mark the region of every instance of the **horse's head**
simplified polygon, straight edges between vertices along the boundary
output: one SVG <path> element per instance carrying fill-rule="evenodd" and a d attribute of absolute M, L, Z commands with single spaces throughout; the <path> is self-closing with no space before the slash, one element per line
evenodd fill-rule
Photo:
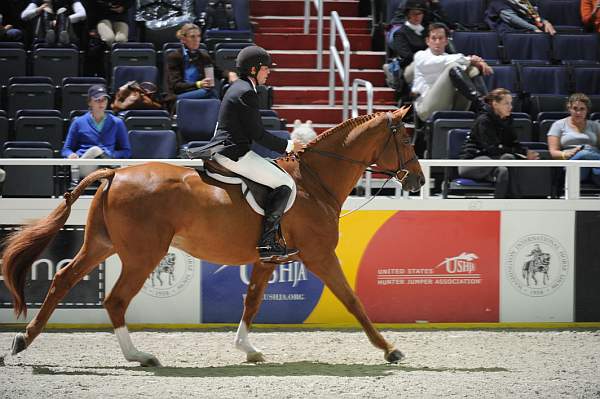
<path fill-rule="evenodd" d="M 413 147 L 407 134 L 403 124 L 402 119 L 408 111 L 410 107 L 403 107 L 391 113 L 387 113 L 388 123 L 382 125 L 387 129 L 385 141 L 383 139 L 383 146 L 379 151 L 375 163 L 378 167 L 386 171 L 391 171 L 400 182 L 405 190 L 412 191 L 418 191 L 425 181 L 425 179 Z"/>

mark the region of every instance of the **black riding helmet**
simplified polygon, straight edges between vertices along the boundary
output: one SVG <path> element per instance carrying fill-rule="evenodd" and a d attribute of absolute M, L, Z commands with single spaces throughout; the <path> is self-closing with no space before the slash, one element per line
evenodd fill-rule
<path fill-rule="evenodd" d="M 249 76 L 256 77 L 256 74 L 261 66 L 266 66 L 271 67 L 274 65 L 270 55 L 264 48 L 257 46 L 250 46 L 242 49 L 238 54 L 236 61 L 236 66 L 240 76 Z M 251 71 L 252 67 L 256 67 L 256 73 L 252 76 Z"/>

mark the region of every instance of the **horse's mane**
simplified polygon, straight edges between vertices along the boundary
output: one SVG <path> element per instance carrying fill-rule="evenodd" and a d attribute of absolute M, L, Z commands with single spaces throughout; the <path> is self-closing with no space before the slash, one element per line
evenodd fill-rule
<path fill-rule="evenodd" d="M 311 147 L 316 144 L 332 136 L 342 135 L 346 135 L 356 127 L 365 123 L 383 114 L 382 112 L 378 112 L 349 119 L 334 127 L 327 130 L 308 143 L 306 147 Z"/>

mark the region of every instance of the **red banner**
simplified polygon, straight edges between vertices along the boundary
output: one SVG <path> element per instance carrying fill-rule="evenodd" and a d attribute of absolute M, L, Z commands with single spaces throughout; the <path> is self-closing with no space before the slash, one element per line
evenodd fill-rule
<path fill-rule="evenodd" d="M 500 211 L 400 211 L 383 224 L 373 236 L 362 256 L 356 282 L 356 290 L 364 305 L 370 318 L 375 322 L 404 323 L 413 323 L 417 321 L 440 322 L 497 322 L 499 318 L 499 279 Z"/>

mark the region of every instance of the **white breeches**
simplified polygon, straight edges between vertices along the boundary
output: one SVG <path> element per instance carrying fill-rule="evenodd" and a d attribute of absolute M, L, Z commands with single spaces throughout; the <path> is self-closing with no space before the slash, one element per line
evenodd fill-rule
<path fill-rule="evenodd" d="M 250 150 L 243 156 L 238 159 L 238 161 L 234 161 L 220 154 L 213 155 L 214 160 L 224 167 L 231 171 L 263 185 L 267 186 L 273 189 L 284 185 L 293 190 L 294 182 L 291 176 L 280 169 L 269 161 Z"/>

